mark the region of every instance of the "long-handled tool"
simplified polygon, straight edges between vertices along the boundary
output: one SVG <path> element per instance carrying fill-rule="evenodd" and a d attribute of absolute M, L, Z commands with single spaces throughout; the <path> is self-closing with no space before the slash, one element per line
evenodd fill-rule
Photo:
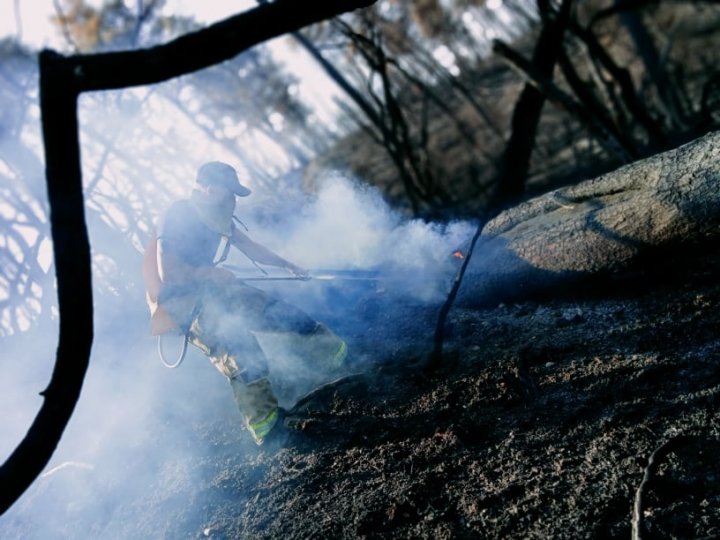
<path fill-rule="evenodd" d="M 351 281 L 379 281 L 378 271 L 354 270 L 316 270 L 305 276 L 272 276 L 268 275 L 262 276 L 252 275 L 244 276 L 249 272 L 254 270 L 227 264 L 223 264 L 222 267 L 234 273 L 237 277 L 243 281 L 309 281 L 313 280 L 320 281 L 332 281 L 336 280 Z"/>

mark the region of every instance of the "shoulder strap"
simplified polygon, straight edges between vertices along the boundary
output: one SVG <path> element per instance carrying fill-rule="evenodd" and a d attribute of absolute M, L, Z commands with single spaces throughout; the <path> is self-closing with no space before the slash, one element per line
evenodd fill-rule
<path fill-rule="evenodd" d="M 222 235 L 221 242 L 223 242 L 222 250 L 219 257 L 212 263 L 216 266 L 225 261 L 228 257 L 231 245 L 230 237 L 226 235 Z M 217 250 L 220 251 L 220 246 Z"/>
<path fill-rule="evenodd" d="M 161 281 L 159 273 L 157 258 L 157 247 L 158 243 L 156 231 L 152 230 L 148 243 L 146 244 L 143 259 L 143 275 L 146 289 L 149 299 L 156 303 L 161 287 Z"/>

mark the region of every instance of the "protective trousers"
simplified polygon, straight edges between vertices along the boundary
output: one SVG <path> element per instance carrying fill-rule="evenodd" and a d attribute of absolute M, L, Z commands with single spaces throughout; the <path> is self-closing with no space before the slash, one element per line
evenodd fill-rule
<path fill-rule="evenodd" d="M 218 370 L 229 379 L 237 405 L 244 419 L 246 425 L 256 438 L 266 429 L 272 429 L 271 421 L 277 413 L 278 401 L 273 392 L 268 376 L 267 359 L 256 338 L 255 333 L 281 336 L 293 345 L 294 352 L 324 371 L 331 371 L 340 367 L 343 363 L 347 354 L 347 347 L 343 340 L 298 308 L 270 296 L 264 292 L 238 281 L 210 284 L 200 289 L 189 325 L 188 334 L 189 342 L 201 350 Z"/>

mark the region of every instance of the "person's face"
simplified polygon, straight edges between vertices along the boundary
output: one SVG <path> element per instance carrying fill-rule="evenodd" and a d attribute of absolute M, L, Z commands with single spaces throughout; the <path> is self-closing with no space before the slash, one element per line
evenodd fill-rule
<path fill-rule="evenodd" d="M 234 201 L 235 196 L 231 191 L 221 186 L 211 185 L 204 185 L 199 188 L 204 195 L 208 203 L 221 205 L 223 203 L 227 204 L 230 200 Z"/>

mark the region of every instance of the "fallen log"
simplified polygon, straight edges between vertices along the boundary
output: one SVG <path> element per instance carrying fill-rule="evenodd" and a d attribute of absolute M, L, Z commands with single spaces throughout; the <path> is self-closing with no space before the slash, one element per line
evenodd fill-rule
<path fill-rule="evenodd" d="M 713 132 L 678 148 L 629 164 L 603 176 L 549 192 L 503 212 L 486 225 L 478 241 L 458 295 L 457 305 L 478 307 L 494 305 L 503 301 L 517 301 L 538 295 L 555 294 L 560 290 L 587 283 L 589 279 L 616 275 L 658 256 L 681 253 L 686 245 L 709 245 L 720 236 L 720 132 Z"/>

